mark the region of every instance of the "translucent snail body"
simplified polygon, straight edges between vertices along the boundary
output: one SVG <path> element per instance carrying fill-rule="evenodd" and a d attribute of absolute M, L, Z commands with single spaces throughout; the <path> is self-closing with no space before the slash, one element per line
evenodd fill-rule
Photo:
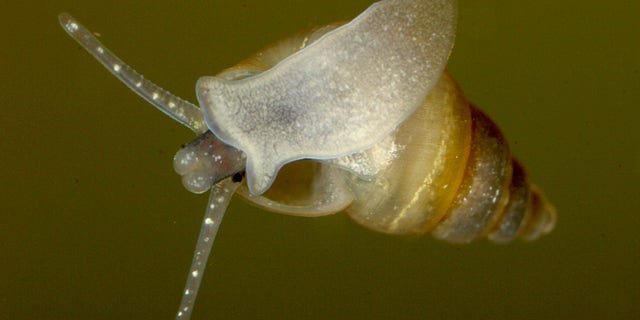
<path fill-rule="evenodd" d="M 417 235 L 431 232 L 434 237 L 448 242 L 465 243 L 483 237 L 500 243 L 519 238 L 530 240 L 550 231 L 555 223 L 555 210 L 541 193 L 529 182 L 525 171 L 510 153 L 505 139 L 497 126 L 481 111 L 469 103 L 451 75 L 445 71 L 416 111 L 384 140 L 367 150 L 329 161 L 301 160 L 284 166 L 272 186 L 264 195 L 254 197 L 244 185 L 238 192 L 257 205 L 267 210 L 293 215 L 308 216 L 331 214 L 343 210 L 356 222 L 374 231 L 398 235 Z M 288 38 L 225 71 L 220 75 L 267 71 L 283 59 L 308 45 L 338 25 L 330 25 Z"/>
<path fill-rule="evenodd" d="M 110 51 L 87 29 L 66 13 L 59 16 L 62 27 L 114 75 L 137 94 L 166 114 L 195 132 L 198 137 L 178 151 L 174 159 L 174 167 L 186 188 L 195 193 L 211 192 L 177 317 L 184 320 L 190 317 L 209 254 L 222 218 L 233 194 L 237 192 L 257 206 L 274 212 L 311 217 L 345 212 L 360 225 L 378 232 L 396 235 L 431 235 L 446 242 L 465 243 L 485 237 L 495 242 L 507 242 L 517 238 L 531 240 L 551 231 L 555 223 L 555 209 L 529 180 L 524 168 L 512 157 L 505 139 L 496 125 L 468 101 L 445 67 L 455 36 L 456 4 L 454 0 L 383 0 L 375 3 L 351 22 L 320 27 L 283 40 L 215 76 L 202 77 L 196 84 L 199 107 L 172 94 L 144 78 Z"/>

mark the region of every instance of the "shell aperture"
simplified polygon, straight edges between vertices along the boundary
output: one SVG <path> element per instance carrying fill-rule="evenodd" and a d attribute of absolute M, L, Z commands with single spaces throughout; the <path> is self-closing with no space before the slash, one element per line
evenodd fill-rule
<path fill-rule="evenodd" d="M 198 80 L 196 91 L 208 128 L 224 142 L 245 152 L 247 156 L 246 170 L 248 187 L 251 193 L 257 195 L 266 191 L 273 182 L 278 171 L 284 164 L 304 158 L 322 160 L 336 158 L 367 149 L 380 141 L 416 110 L 433 85 L 437 82 L 446 64 L 455 36 L 456 1 L 444 0 L 386 0 L 374 4 L 351 22 L 328 33 L 309 46 L 288 57 L 271 69 L 257 75 L 238 80 L 230 80 L 219 77 L 204 77 Z"/>

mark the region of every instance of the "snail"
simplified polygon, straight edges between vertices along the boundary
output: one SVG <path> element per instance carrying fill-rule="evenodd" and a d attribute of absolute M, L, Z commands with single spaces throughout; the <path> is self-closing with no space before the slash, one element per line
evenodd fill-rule
<path fill-rule="evenodd" d="M 58 16 L 64 30 L 128 87 L 164 113 L 196 133 L 198 137 L 178 151 L 174 158 L 174 167 L 188 190 L 197 193 L 211 192 L 177 319 L 186 319 L 190 317 L 207 260 L 222 218 L 233 194 L 237 193 L 261 208 L 285 214 L 314 217 L 345 211 L 354 221 L 374 231 L 395 235 L 421 235 L 431 233 L 435 238 L 454 243 L 465 243 L 482 238 L 501 243 L 517 239 L 532 240 L 553 230 L 556 217 L 555 209 L 529 179 L 523 167 L 512 157 L 505 139 L 495 123 L 467 100 L 451 75 L 445 68 L 455 38 L 456 4 L 455 0 L 384 0 L 375 3 L 347 24 L 331 24 L 300 33 L 279 42 L 213 77 L 201 77 L 195 86 L 200 107 L 175 96 L 144 78 L 110 51 L 87 29 L 65 12 Z"/>

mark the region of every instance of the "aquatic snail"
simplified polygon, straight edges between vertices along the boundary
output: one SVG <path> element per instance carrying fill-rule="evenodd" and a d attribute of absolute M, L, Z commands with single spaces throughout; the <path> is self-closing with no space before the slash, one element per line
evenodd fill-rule
<path fill-rule="evenodd" d="M 468 102 L 445 66 L 455 38 L 456 3 L 452 0 L 384 0 L 374 4 L 349 23 L 326 25 L 285 39 L 213 77 L 198 79 L 196 91 L 201 108 L 173 95 L 144 78 L 107 49 L 88 30 L 66 13 L 59 16 L 62 27 L 123 83 L 167 115 L 194 131 L 199 136 L 174 156 L 174 166 L 187 189 L 197 194 L 212 190 L 177 319 L 189 318 L 216 232 L 232 195 L 237 192 L 253 203 L 267 210 L 301 216 L 319 216 L 344 211 L 355 221 L 371 230 L 396 235 L 418 235 L 430 233 L 436 238 L 455 243 L 464 243 L 481 238 L 503 243 L 517 238 L 531 240 L 551 231 L 555 223 L 555 209 L 529 180 L 525 170 L 512 156 L 501 132 L 489 118 Z"/>

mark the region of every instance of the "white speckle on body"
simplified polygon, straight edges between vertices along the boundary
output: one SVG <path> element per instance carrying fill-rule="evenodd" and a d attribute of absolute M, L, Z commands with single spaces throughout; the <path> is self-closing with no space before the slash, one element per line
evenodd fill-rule
<path fill-rule="evenodd" d="M 196 278 L 197 276 L 198 278 L 199 272 L 196 270 L 192 271 L 192 277 Z"/>
<path fill-rule="evenodd" d="M 176 105 L 175 104 L 174 102 L 169 102 L 168 106 L 169 106 L 170 109 L 174 109 Z"/>
<path fill-rule="evenodd" d="M 209 218 L 206 218 L 205 220 L 205 224 L 208 225 L 213 225 L 214 223 L 213 219 Z"/>
<path fill-rule="evenodd" d="M 142 84 L 141 82 L 137 82 L 136 85 L 137 88 L 140 88 Z"/>
<path fill-rule="evenodd" d="M 100 47 L 96 47 L 98 48 L 96 49 L 98 53 L 102 54 L 104 53 L 104 49 L 103 48 L 99 46 Z"/>
<path fill-rule="evenodd" d="M 184 293 L 186 295 L 190 295 L 191 291 L 188 289 L 186 289 Z"/>
<path fill-rule="evenodd" d="M 160 95 L 156 92 L 154 92 L 152 96 L 153 100 L 157 100 L 159 96 Z"/>
<path fill-rule="evenodd" d="M 119 64 L 115 64 L 113 65 L 113 69 L 115 72 L 119 72 L 121 70 L 121 66 Z"/>
<path fill-rule="evenodd" d="M 78 24 L 74 22 L 71 22 L 67 24 L 67 28 L 72 31 L 77 31 L 78 29 Z"/>

